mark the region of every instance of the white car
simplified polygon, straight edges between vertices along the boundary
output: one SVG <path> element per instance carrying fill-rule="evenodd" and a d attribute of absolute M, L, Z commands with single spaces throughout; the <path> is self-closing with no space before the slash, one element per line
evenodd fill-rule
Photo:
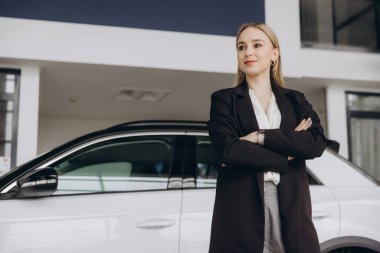
<path fill-rule="evenodd" d="M 0 177 L 0 253 L 51 253 L 117 252 L 144 253 L 208 253 L 211 221 L 214 202 L 217 173 L 216 168 L 216 156 L 211 146 L 205 122 L 175 121 L 150 121 L 123 124 L 81 137 L 44 154 Z M 317 230 L 322 252 L 339 253 L 365 253 L 380 252 L 380 185 L 354 165 L 327 149 L 321 157 L 307 162 L 313 209 L 313 220 Z"/>

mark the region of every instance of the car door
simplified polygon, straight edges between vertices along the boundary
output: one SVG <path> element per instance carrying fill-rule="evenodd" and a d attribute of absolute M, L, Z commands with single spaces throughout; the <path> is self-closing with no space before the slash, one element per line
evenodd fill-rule
<path fill-rule="evenodd" d="M 330 188 L 323 184 L 323 181 L 319 180 L 318 173 L 321 168 L 316 168 L 312 171 L 310 168 L 310 161 L 314 160 L 307 160 L 306 163 L 308 170 L 311 200 L 312 202 L 312 220 L 317 232 L 320 244 L 326 241 L 337 237 L 339 232 L 340 226 L 340 213 L 339 202 L 332 192 L 331 192 Z M 313 159 L 318 160 L 321 166 L 327 167 L 332 165 L 326 163 L 322 154 L 322 157 Z"/>
<path fill-rule="evenodd" d="M 185 148 L 186 152 L 184 166 L 184 179 L 183 190 L 182 211 L 180 233 L 180 253 L 208 253 L 211 228 L 211 222 L 215 196 L 215 192 L 217 173 L 216 169 L 217 157 L 211 146 L 211 142 L 207 133 L 193 133 L 189 132 L 187 136 Z M 191 177 L 193 182 L 191 185 Z"/>
<path fill-rule="evenodd" d="M 217 173 L 216 167 L 217 161 L 217 157 L 211 145 L 211 142 L 207 134 L 201 132 L 197 133 L 193 132 L 187 134 L 185 166 L 185 176 L 194 175 L 193 185 L 184 185 L 180 234 L 180 247 L 181 253 L 204 253 L 208 252 L 209 243 L 211 228 L 211 222 L 214 202 Z M 339 225 L 339 206 L 337 201 L 331 192 L 328 187 L 324 186 L 322 182 L 318 181 L 316 175 L 309 173 L 309 180 L 313 211 L 313 220 L 319 237 L 320 243 L 338 235 Z M 196 170 L 191 173 L 191 169 Z M 190 178 L 186 179 L 189 183 Z"/>
<path fill-rule="evenodd" d="M 0 201 L 0 252 L 5 253 L 37 252 L 41 253 L 54 252 L 102 252 L 125 252 L 144 253 L 148 252 L 177 253 L 179 245 L 179 224 L 182 195 L 178 178 L 170 176 L 178 173 L 178 169 L 173 161 L 176 138 L 184 134 L 180 132 L 145 133 L 124 134 L 97 139 L 71 150 L 56 158 L 44 163 L 41 167 L 51 167 L 58 171 L 58 188 L 53 196 L 34 199 L 13 199 Z"/>

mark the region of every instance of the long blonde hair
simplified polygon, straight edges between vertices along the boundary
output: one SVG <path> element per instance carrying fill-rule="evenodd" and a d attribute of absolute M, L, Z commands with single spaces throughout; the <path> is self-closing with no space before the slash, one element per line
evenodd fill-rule
<path fill-rule="evenodd" d="M 283 78 L 282 72 L 281 57 L 279 42 L 277 37 L 273 30 L 267 25 L 263 23 L 244 23 L 239 29 L 236 38 L 236 47 L 237 45 L 238 39 L 240 35 L 246 28 L 251 27 L 258 29 L 265 33 L 269 38 L 274 48 L 277 48 L 279 51 L 279 56 L 278 58 L 271 67 L 270 72 L 270 77 L 272 80 L 273 78 L 276 83 L 282 87 L 285 87 L 285 82 Z M 237 86 L 243 81 L 245 77 L 245 73 L 241 71 L 238 66 L 237 70 L 237 74 L 236 77 L 235 86 Z"/>

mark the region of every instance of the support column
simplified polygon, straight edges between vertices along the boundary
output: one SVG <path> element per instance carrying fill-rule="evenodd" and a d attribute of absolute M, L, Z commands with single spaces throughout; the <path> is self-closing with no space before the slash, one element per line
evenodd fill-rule
<path fill-rule="evenodd" d="M 22 66 L 21 71 L 19 105 L 18 131 L 17 144 L 17 154 L 16 165 L 18 166 L 34 158 L 37 154 L 38 125 L 39 113 L 39 97 L 40 75 L 40 69 L 36 66 Z"/>
<path fill-rule="evenodd" d="M 346 104 L 345 91 L 344 87 L 338 86 L 330 86 L 326 88 L 326 98 L 327 120 L 327 135 L 329 139 L 337 141 L 340 143 L 340 147 L 339 154 L 348 159 L 348 140 L 347 121 Z"/>

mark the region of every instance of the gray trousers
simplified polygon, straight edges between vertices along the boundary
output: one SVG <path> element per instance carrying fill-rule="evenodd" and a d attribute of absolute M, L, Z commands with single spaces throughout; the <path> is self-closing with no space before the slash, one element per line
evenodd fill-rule
<path fill-rule="evenodd" d="M 264 234 L 265 232 L 264 248 L 263 253 L 285 253 L 285 251 L 282 239 L 281 228 L 281 224 L 278 205 L 277 186 L 271 181 L 264 181 L 264 192 L 265 214 L 265 227 Z"/>

